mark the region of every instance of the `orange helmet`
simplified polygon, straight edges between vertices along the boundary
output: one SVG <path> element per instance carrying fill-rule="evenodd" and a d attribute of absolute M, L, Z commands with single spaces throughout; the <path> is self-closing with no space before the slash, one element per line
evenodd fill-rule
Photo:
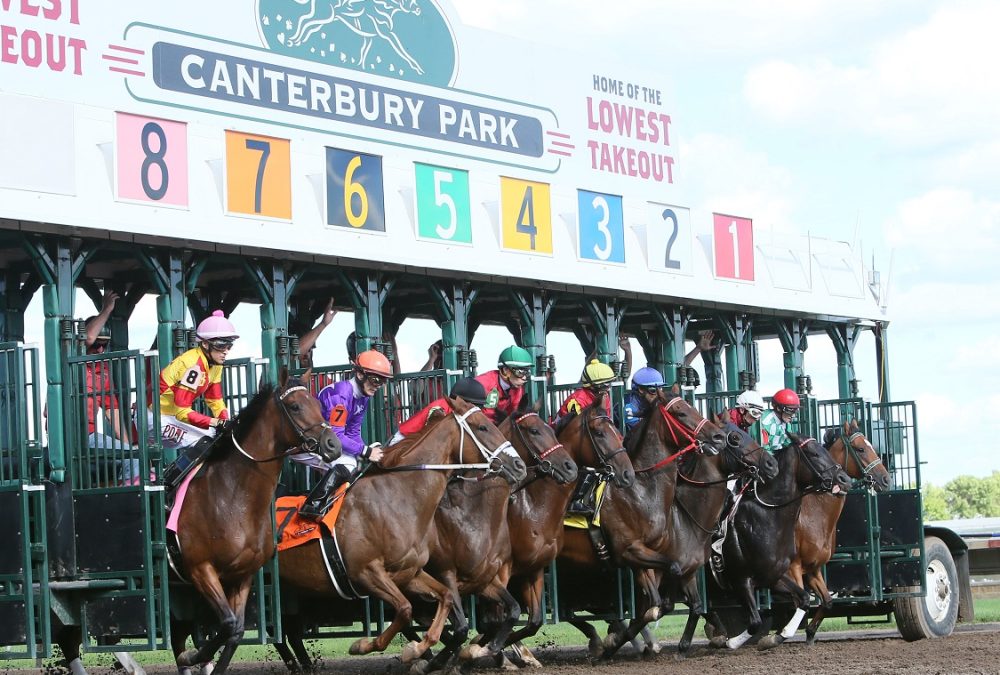
<path fill-rule="evenodd" d="M 358 355 L 356 362 L 356 367 L 365 373 L 391 379 L 393 375 L 392 367 L 388 359 L 381 353 L 375 350 L 368 350 Z"/>

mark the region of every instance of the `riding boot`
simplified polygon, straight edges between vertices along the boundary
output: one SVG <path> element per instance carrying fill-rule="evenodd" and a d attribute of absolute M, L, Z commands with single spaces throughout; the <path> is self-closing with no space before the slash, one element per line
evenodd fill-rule
<path fill-rule="evenodd" d="M 168 491 L 176 490 L 190 471 L 207 452 L 214 442 L 214 438 L 206 436 L 202 438 L 196 443 L 180 450 L 175 461 L 164 469 L 163 484 Z"/>
<path fill-rule="evenodd" d="M 329 509 L 332 496 L 340 486 L 350 479 L 352 472 L 349 468 L 343 465 L 335 465 L 325 473 L 308 494 L 304 503 L 299 510 L 300 517 L 312 520 L 321 519 Z"/>
<path fill-rule="evenodd" d="M 586 515 L 590 516 L 594 514 L 596 506 L 595 493 L 598 482 L 598 478 L 596 474 L 592 472 L 586 472 L 581 477 L 568 510 L 569 513 Z"/>

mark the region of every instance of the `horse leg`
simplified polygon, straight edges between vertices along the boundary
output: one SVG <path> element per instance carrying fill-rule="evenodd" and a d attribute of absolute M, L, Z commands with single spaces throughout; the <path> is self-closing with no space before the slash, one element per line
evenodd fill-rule
<path fill-rule="evenodd" d="M 116 659 L 128 675 L 146 675 L 144 668 L 137 662 L 135 660 L 129 652 L 113 652 Z"/>
<path fill-rule="evenodd" d="M 82 628 L 78 626 L 66 625 L 56 631 L 55 636 L 55 640 L 62 651 L 65 662 L 72 675 L 87 675 L 80 656 L 80 652 L 82 640 Z"/>
<path fill-rule="evenodd" d="M 468 637 L 469 625 L 462 606 L 461 597 L 457 588 L 457 579 L 453 570 L 445 573 L 440 581 L 446 586 L 450 595 L 452 604 L 450 615 L 452 631 L 442 637 L 443 648 L 430 661 L 424 668 L 413 668 L 410 672 L 430 672 L 443 669 L 462 645 Z M 420 642 L 419 636 L 414 633 L 413 637 L 407 635 L 413 645 Z"/>
<path fill-rule="evenodd" d="M 782 630 L 761 640 L 759 649 L 768 649 L 780 645 L 787 639 L 793 637 L 799 626 L 808 606 L 810 594 L 787 573 L 773 586 L 774 590 L 787 592 L 791 595 L 795 610 L 793 616 Z"/>
<path fill-rule="evenodd" d="M 487 634 L 488 641 L 485 646 L 471 645 L 462 652 L 461 656 L 462 660 L 471 660 L 483 656 L 490 656 L 500 653 L 512 631 L 514 625 L 521 613 L 521 609 L 515 598 L 509 593 L 501 579 L 498 577 L 493 579 L 488 587 L 483 591 L 482 596 L 495 604 L 499 609 L 501 619 L 492 626 Z"/>
<path fill-rule="evenodd" d="M 525 626 L 512 632 L 507 639 L 506 646 L 512 647 L 515 658 L 519 661 L 518 665 L 541 668 L 542 664 L 538 660 L 522 641 L 537 634 L 544 621 L 543 610 L 544 575 L 543 570 L 539 569 L 523 579 L 519 594 L 527 615 L 527 621 Z M 502 655 L 501 666 L 508 669 L 514 666 Z"/>
<path fill-rule="evenodd" d="M 299 39 L 302 34 L 304 24 L 315 16 L 316 4 L 316 0 L 312 0 L 310 10 L 302 16 L 300 16 L 297 22 L 296 30 L 289 39 L 290 44 L 295 44 Z"/>
<path fill-rule="evenodd" d="M 219 621 L 220 629 L 216 635 L 206 640 L 202 646 L 184 651 L 176 656 L 178 670 L 211 661 L 220 647 L 224 644 L 240 622 L 233 610 L 216 572 L 210 563 L 203 563 L 191 569 L 190 578 L 197 591 L 202 595 L 214 610 Z"/>
<path fill-rule="evenodd" d="M 602 656 L 605 660 L 610 658 L 625 644 L 632 641 L 649 623 L 654 622 L 659 618 L 661 610 L 660 606 L 662 601 L 658 589 L 658 577 L 653 569 L 640 569 L 638 575 L 643 594 L 635 617 L 622 632 L 610 632 L 604 642 L 605 649 Z"/>
<path fill-rule="evenodd" d="M 244 633 L 246 603 L 255 577 L 251 575 L 246 577 L 233 593 L 229 597 L 229 605 L 236 622 L 230 629 L 225 641 L 223 649 L 213 671 L 217 675 L 224 675 Z"/>
<path fill-rule="evenodd" d="M 379 36 L 385 39 L 399 56 L 404 59 L 415 72 L 422 75 L 424 72 L 419 64 L 407 51 L 397 36 L 392 32 L 384 32 L 381 27 L 376 21 L 375 30 Z"/>
<path fill-rule="evenodd" d="M 704 613 L 704 607 L 697 580 L 693 574 L 683 582 L 683 592 L 685 600 L 689 607 L 689 615 L 684 631 L 678 644 L 678 654 L 682 657 L 686 656 L 690 649 L 697 624 L 699 619 Z"/>
<path fill-rule="evenodd" d="M 737 636 L 724 641 L 726 647 L 733 650 L 737 649 L 747 642 L 756 632 L 760 628 L 762 621 L 756 602 L 754 585 L 750 578 L 743 578 L 739 589 L 744 607 L 748 609 L 750 614 L 750 623 L 747 629 Z M 720 638 L 713 638 L 712 643 L 715 646 L 720 646 L 716 643 Z"/>
<path fill-rule="evenodd" d="M 604 643 L 593 626 L 585 621 L 571 618 L 568 622 L 582 632 L 588 639 L 588 647 L 589 655 L 592 660 L 600 659 L 604 651 Z"/>
<path fill-rule="evenodd" d="M 324 26 L 333 22 L 335 12 L 331 5 L 330 16 L 325 19 L 314 19 L 310 21 L 308 27 L 304 30 L 303 34 L 298 43 L 299 44 L 307 41 Z"/>
<path fill-rule="evenodd" d="M 813 591 L 821 600 L 821 605 L 817 609 L 806 629 L 806 644 L 810 645 L 814 643 L 818 629 L 824 618 L 826 609 L 827 610 L 833 607 L 833 600 L 821 571 L 817 570 L 815 573 L 810 575 L 809 582 L 810 587 Z"/>

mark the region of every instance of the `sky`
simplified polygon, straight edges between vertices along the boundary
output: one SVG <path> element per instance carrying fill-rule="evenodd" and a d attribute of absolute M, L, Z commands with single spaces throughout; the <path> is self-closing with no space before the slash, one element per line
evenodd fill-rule
<path fill-rule="evenodd" d="M 666 0 L 504 0 L 449 0 L 464 24 L 576 51 L 615 49 L 616 62 L 642 62 L 666 81 L 680 173 L 695 203 L 719 205 L 753 216 L 755 227 L 856 242 L 888 281 L 891 399 L 917 401 L 924 481 L 940 485 L 960 474 L 983 476 L 1000 467 L 991 445 L 977 440 L 985 427 L 970 418 L 1000 408 L 1000 394 L 988 383 L 1000 381 L 1000 236 L 1000 85 L 998 81 L 1000 2 L 913 0 L 800 0 L 675 2 Z M 836 396 L 835 355 L 825 336 L 815 336 L 806 355 L 806 367 L 821 398 Z M 437 330 L 430 322 L 406 321 L 398 338 L 404 371 L 420 368 Z M 318 344 L 318 363 L 344 363 L 343 339 L 353 327 L 352 315 L 341 313 Z M 550 335 L 549 352 L 557 354 L 560 382 L 575 381 L 584 355 L 571 336 Z M 761 353 L 761 390 L 767 394 L 781 386 L 781 352 L 776 344 L 764 344 Z M 472 344 L 485 366 L 511 339 L 504 329 L 485 326 Z M 875 398 L 873 340 L 865 335 L 855 352 L 864 396 Z M 155 309 L 151 296 L 138 305 L 132 330 L 132 345 L 146 347 L 152 338 Z M 240 307 L 232 317 L 244 335 L 260 332 L 257 307 Z M 39 298 L 35 298 L 27 322 L 27 340 L 41 341 Z M 233 356 L 259 355 L 258 340 L 240 340 Z M 644 365 L 636 343 L 634 369 Z"/>

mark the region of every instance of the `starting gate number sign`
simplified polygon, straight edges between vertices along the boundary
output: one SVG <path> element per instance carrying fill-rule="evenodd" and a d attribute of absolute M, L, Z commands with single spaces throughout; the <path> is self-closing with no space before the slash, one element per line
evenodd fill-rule
<path fill-rule="evenodd" d="M 509 250 L 537 253 L 552 254 L 552 232 L 550 186 L 544 183 L 501 177 L 501 219 L 502 247 Z"/>
<path fill-rule="evenodd" d="M 184 207 L 188 207 L 188 169 L 186 123 L 141 116 L 118 112 L 116 116 L 116 182 L 118 199 Z"/>
<path fill-rule="evenodd" d="M 578 189 L 579 239 L 579 258 L 612 263 L 625 263 L 625 253 L 622 197 Z"/>
<path fill-rule="evenodd" d="M 226 182 L 227 210 L 231 213 L 263 216 L 291 220 L 291 191 L 290 140 L 226 130 L 225 136 L 226 158 Z"/>
<path fill-rule="evenodd" d="M 418 234 L 421 238 L 467 244 L 472 244 L 471 214 L 468 171 L 464 171 L 419 163 L 415 163 L 415 175 Z"/>
<path fill-rule="evenodd" d="M 716 277 L 746 281 L 755 281 L 753 232 L 751 219 L 713 213 L 714 223 L 714 249 Z"/>
<path fill-rule="evenodd" d="M 327 225 L 370 231 L 385 232 L 384 198 L 382 158 L 378 156 L 326 147 L 326 197 Z"/>
<path fill-rule="evenodd" d="M 647 244 L 649 269 L 656 271 L 677 273 L 689 275 L 693 273 L 692 264 L 692 232 L 690 210 L 679 206 L 650 202 L 647 206 Z"/>

